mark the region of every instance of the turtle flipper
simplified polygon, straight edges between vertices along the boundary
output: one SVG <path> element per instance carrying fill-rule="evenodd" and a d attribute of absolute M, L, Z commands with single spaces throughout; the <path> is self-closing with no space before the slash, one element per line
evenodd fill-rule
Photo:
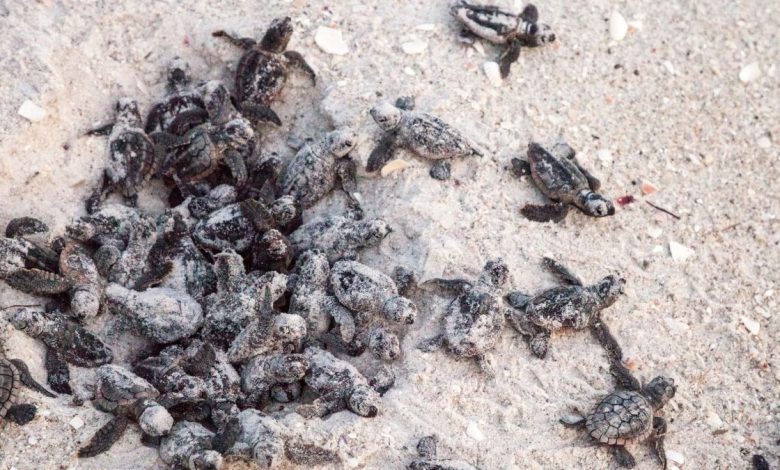
<path fill-rule="evenodd" d="M 52 393 L 33 379 L 28 367 L 24 362 L 18 359 L 8 359 L 18 371 L 22 384 L 29 388 L 49 397 L 56 398 L 56 395 Z"/>
<path fill-rule="evenodd" d="M 43 222 L 38 219 L 30 217 L 22 217 L 13 219 L 6 224 L 5 236 L 9 238 L 13 238 L 47 232 L 49 229 Z"/>
<path fill-rule="evenodd" d="M 538 18 L 539 16 L 537 7 L 530 3 L 525 6 L 523 10 L 519 15 L 520 18 L 527 22 L 534 23 L 538 22 Z"/>
<path fill-rule="evenodd" d="M 518 178 L 530 175 L 531 171 L 530 163 L 528 161 L 518 158 L 514 158 L 510 161 L 512 166 L 511 171 L 514 176 Z"/>
<path fill-rule="evenodd" d="M 248 50 L 257 45 L 257 43 L 254 39 L 250 38 L 241 38 L 230 34 L 222 30 L 212 32 L 212 37 L 219 37 L 223 38 L 229 42 L 233 45 L 240 48 L 244 50 Z"/>
<path fill-rule="evenodd" d="M 443 159 L 438 161 L 432 165 L 429 171 L 429 175 L 433 178 L 441 181 L 445 181 L 449 179 L 451 175 L 451 165 L 449 161 Z"/>
<path fill-rule="evenodd" d="M 366 172 L 373 172 L 379 170 L 392 158 L 395 145 L 395 134 L 386 134 L 377 144 L 369 156 L 366 168 Z"/>
<path fill-rule="evenodd" d="M 72 395 L 72 390 L 69 384 L 70 377 L 69 368 L 67 364 L 59 353 L 52 348 L 47 348 L 46 355 L 45 365 L 47 373 L 47 381 L 50 387 L 57 393 Z"/>
<path fill-rule="evenodd" d="M 341 188 L 347 194 L 349 201 L 350 209 L 359 213 L 362 220 L 362 216 L 363 210 L 358 197 L 357 178 L 357 164 L 353 159 L 345 156 L 337 160 L 336 169 Z"/>
<path fill-rule="evenodd" d="M 326 302 L 325 307 L 328 313 L 333 319 L 338 326 L 340 339 L 346 343 L 351 342 L 356 333 L 356 328 L 355 319 L 351 311 L 344 307 L 334 298 L 329 297 L 324 301 Z"/>
<path fill-rule="evenodd" d="M 114 443 L 120 439 L 129 424 L 129 418 L 122 416 L 115 416 L 95 433 L 87 445 L 78 450 L 78 456 L 81 458 L 86 458 L 98 455 L 110 449 Z"/>
<path fill-rule="evenodd" d="M 101 183 L 93 191 L 87 199 L 85 203 L 85 208 L 88 214 L 92 214 L 98 211 L 100 207 L 105 200 L 112 188 L 110 180 L 104 173 L 101 177 Z"/>
<path fill-rule="evenodd" d="M 620 445 L 616 445 L 614 446 L 610 446 L 611 453 L 612 453 L 618 465 L 623 468 L 634 468 L 636 464 L 635 458 L 631 454 L 624 446 Z"/>
<path fill-rule="evenodd" d="M 621 347 L 608 328 L 599 317 L 591 324 L 591 332 L 607 353 L 610 366 L 610 372 L 615 378 L 618 387 L 623 389 L 630 390 L 639 391 L 641 387 L 640 383 L 622 363 L 623 355 Z"/>
<path fill-rule="evenodd" d="M 501 55 L 499 59 L 501 78 L 507 78 L 510 72 L 511 65 L 518 60 L 522 46 L 521 42 L 517 40 L 511 42 Z"/>
<path fill-rule="evenodd" d="M 566 284 L 574 286 L 583 286 L 582 281 L 567 268 L 565 266 L 553 259 L 548 257 L 543 257 L 543 265 L 547 270 L 551 272 L 561 281 Z"/>
<path fill-rule="evenodd" d="M 549 349 L 549 342 L 551 335 L 549 331 L 539 328 L 539 331 L 534 334 L 530 339 L 529 344 L 533 354 L 540 359 L 544 359 L 546 356 Z"/>
<path fill-rule="evenodd" d="M 297 412 L 306 418 L 323 417 L 347 408 L 346 402 L 339 391 L 321 396 L 308 405 L 302 405 L 297 408 Z"/>
<path fill-rule="evenodd" d="M 38 408 L 31 404 L 17 404 L 10 407 L 6 413 L 5 419 L 13 422 L 19 425 L 25 425 L 34 419 Z"/>
<path fill-rule="evenodd" d="M 248 172 L 244 156 L 239 152 L 235 150 L 228 150 L 223 153 L 224 160 L 229 169 L 232 176 L 235 182 L 235 186 L 238 188 L 242 188 L 246 183 L 248 178 Z"/>
<path fill-rule="evenodd" d="M 472 286 L 471 282 L 463 279 L 446 279 L 434 278 L 421 283 L 426 286 L 433 286 L 447 292 L 458 294 L 468 291 Z"/>
<path fill-rule="evenodd" d="M 271 122 L 278 126 L 282 126 L 282 122 L 278 115 L 269 107 L 244 101 L 240 107 L 241 113 L 255 125 Z"/>
<path fill-rule="evenodd" d="M 664 445 L 664 439 L 667 429 L 667 424 L 665 419 L 661 417 L 653 417 L 653 433 L 651 437 L 654 449 L 655 452 L 664 470 L 667 470 L 667 463 Z"/>
<path fill-rule="evenodd" d="M 304 73 L 312 82 L 313 85 L 316 85 L 316 74 L 312 68 L 308 64 L 300 53 L 295 51 L 285 51 L 283 54 L 288 60 L 292 66 Z"/>
<path fill-rule="evenodd" d="M 555 222 L 559 222 L 565 218 L 569 211 L 569 205 L 562 203 L 552 203 L 554 204 L 542 205 L 533 205 L 529 204 L 524 206 L 521 210 L 522 215 L 531 221 L 540 222 L 547 222 L 551 221 Z"/>
<path fill-rule="evenodd" d="M 179 136 L 184 134 L 195 127 L 206 122 L 209 118 L 208 112 L 205 109 L 199 108 L 188 110 L 180 113 L 173 119 L 168 127 L 168 131 L 173 134 Z"/>
<path fill-rule="evenodd" d="M 70 289 L 71 284 L 62 276 L 36 268 L 21 268 L 11 273 L 4 278 L 5 282 L 15 289 L 31 294 L 38 295 L 51 295 L 65 292 Z"/>

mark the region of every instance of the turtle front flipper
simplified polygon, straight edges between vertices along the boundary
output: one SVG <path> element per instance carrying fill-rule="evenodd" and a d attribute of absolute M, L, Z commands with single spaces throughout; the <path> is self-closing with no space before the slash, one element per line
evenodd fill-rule
<path fill-rule="evenodd" d="M 607 353 L 610 366 L 610 372 L 615 378 L 618 387 L 623 389 L 637 391 L 641 389 L 640 383 L 622 363 L 623 355 L 621 347 L 606 325 L 600 318 L 596 318 L 591 325 L 591 332 Z"/>
<path fill-rule="evenodd" d="M 591 191 L 596 192 L 601 188 L 601 183 L 599 179 L 594 176 L 577 161 L 576 157 L 571 157 L 571 160 L 577 168 L 587 180 L 589 187 Z"/>
<path fill-rule="evenodd" d="M 103 173 L 100 184 L 96 187 L 87 199 L 85 203 L 85 208 L 88 214 L 92 214 L 98 211 L 100 207 L 105 200 L 112 189 L 113 185 L 107 176 Z"/>
<path fill-rule="evenodd" d="M 223 154 L 224 162 L 226 163 L 234 180 L 236 188 L 243 188 L 248 179 L 248 172 L 243 154 L 236 150 L 228 149 Z"/>
<path fill-rule="evenodd" d="M 366 172 L 372 172 L 380 170 L 386 163 L 392 159 L 395 148 L 396 137 L 394 133 L 388 133 L 383 136 L 372 151 L 368 159 L 366 167 Z"/>
<path fill-rule="evenodd" d="M 282 122 L 278 115 L 269 107 L 245 101 L 240 104 L 241 114 L 256 126 L 265 123 L 272 123 L 278 126 L 282 126 Z"/>
<path fill-rule="evenodd" d="M 84 136 L 107 136 L 112 133 L 113 128 L 116 123 L 111 122 L 89 130 L 85 132 Z"/>
<path fill-rule="evenodd" d="M 37 408 L 31 404 L 19 404 L 15 405 L 12 405 L 7 411 L 4 418 L 21 426 L 26 424 L 33 420 L 37 412 Z"/>
<path fill-rule="evenodd" d="M 512 167 L 510 171 L 518 179 L 522 177 L 531 175 L 531 167 L 529 162 L 525 160 L 518 158 L 512 158 L 511 163 Z"/>
<path fill-rule="evenodd" d="M 133 289 L 137 291 L 143 291 L 151 287 L 158 285 L 166 278 L 170 275 L 174 268 L 174 264 L 171 260 L 160 263 L 151 263 L 138 279 L 135 282 Z"/>
<path fill-rule="evenodd" d="M 667 431 L 667 424 L 665 419 L 661 417 L 653 417 L 653 433 L 651 437 L 654 450 L 664 470 L 667 470 L 667 463 L 664 445 L 664 438 Z"/>
<path fill-rule="evenodd" d="M 57 393 L 72 395 L 72 390 L 69 384 L 70 377 L 69 368 L 67 364 L 59 353 L 52 348 L 47 348 L 46 354 L 45 365 L 47 373 L 47 381 L 50 387 Z"/>
<path fill-rule="evenodd" d="M 12 363 L 19 373 L 19 378 L 22 384 L 31 389 L 51 398 L 56 398 L 56 395 L 47 390 L 47 389 L 34 380 L 26 364 L 22 361 L 18 359 L 7 359 Z"/>
<path fill-rule="evenodd" d="M 253 39 L 244 37 L 242 38 L 232 35 L 228 33 L 223 30 L 219 30 L 211 33 L 212 37 L 219 37 L 223 38 L 233 45 L 239 48 L 244 50 L 248 50 L 256 46 L 257 42 Z"/>
<path fill-rule="evenodd" d="M 297 69 L 302 72 L 311 80 L 313 85 L 316 85 L 316 74 L 312 68 L 308 64 L 300 53 L 295 51 L 285 51 L 283 54 L 288 60 L 290 64 Z"/>
<path fill-rule="evenodd" d="M 523 10 L 519 15 L 520 18 L 525 21 L 531 23 L 537 23 L 539 16 L 538 10 L 536 6 L 530 3 L 525 6 Z"/>
<path fill-rule="evenodd" d="M 22 217 L 13 219 L 6 224 L 5 236 L 9 238 L 14 238 L 48 232 L 49 229 L 47 225 L 38 219 L 31 217 Z"/>
<path fill-rule="evenodd" d="M 522 46 L 521 42 L 518 40 L 513 40 L 503 52 L 499 59 L 501 78 L 507 78 L 510 72 L 511 65 L 518 60 Z"/>
<path fill-rule="evenodd" d="M 209 115 L 205 109 L 201 108 L 196 108 L 181 112 L 173 119 L 168 127 L 170 133 L 179 136 L 183 135 L 191 129 L 208 121 Z"/>
<path fill-rule="evenodd" d="M 531 221 L 540 222 L 547 222 L 551 221 L 555 222 L 559 222 L 565 218 L 568 213 L 570 208 L 568 204 L 562 203 L 561 202 L 545 205 L 536 205 L 526 204 L 521 210 L 522 215 Z"/>
<path fill-rule="evenodd" d="M 432 286 L 447 292 L 458 294 L 466 292 L 472 288 L 472 283 L 463 279 L 448 279 L 434 278 L 421 283 L 425 286 Z"/>
<path fill-rule="evenodd" d="M 545 268 L 556 276 L 563 283 L 574 286 L 583 286 L 582 281 L 567 268 L 565 266 L 553 259 L 545 256 L 542 263 Z"/>
<path fill-rule="evenodd" d="M 352 158 L 345 156 L 346 157 L 339 158 L 336 163 L 336 171 L 342 190 L 347 194 L 349 201 L 350 209 L 361 213 L 361 220 L 363 211 L 358 197 L 357 182 L 357 164 Z"/>
<path fill-rule="evenodd" d="M 636 464 L 635 458 L 632 455 L 624 446 L 620 445 L 610 446 L 610 450 L 616 461 L 619 466 L 625 468 L 634 468 Z"/>
<path fill-rule="evenodd" d="M 297 408 L 297 412 L 302 416 L 306 418 L 320 417 L 321 418 L 347 408 L 346 402 L 342 395 L 341 391 L 335 391 L 321 396 L 308 405 L 302 405 Z"/>
<path fill-rule="evenodd" d="M 114 417 L 94 434 L 89 443 L 78 451 L 78 456 L 81 458 L 93 457 L 107 451 L 112 447 L 114 443 L 118 441 L 124 433 L 129 423 L 129 418 L 120 415 Z"/>
<path fill-rule="evenodd" d="M 356 333 L 356 326 L 354 317 L 352 312 L 338 302 L 335 298 L 330 297 L 325 300 L 325 308 L 338 327 L 339 335 L 342 341 L 348 343 L 352 341 Z"/>

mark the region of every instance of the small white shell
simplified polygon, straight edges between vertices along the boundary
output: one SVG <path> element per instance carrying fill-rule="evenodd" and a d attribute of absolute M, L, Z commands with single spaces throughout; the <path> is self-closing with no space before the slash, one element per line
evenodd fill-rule
<path fill-rule="evenodd" d="M 614 40 L 619 41 L 623 40 L 627 33 L 628 29 L 628 25 L 624 17 L 615 9 L 610 16 L 609 29 L 610 35 Z"/>
<path fill-rule="evenodd" d="M 326 53 L 334 55 L 345 55 L 349 52 L 349 48 L 343 38 L 341 30 L 322 26 L 319 26 L 315 34 L 315 43 Z"/>
<path fill-rule="evenodd" d="M 761 70 L 758 62 L 752 62 L 741 69 L 739 73 L 739 79 L 744 83 L 750 82 L 758 78 L 761 74 Z"/>
<path fill-rule="evenodd" d="M 25 100 L 19 108 L 18 110 L 18 114 L 28 120 L 32 122 L 38 122 L 44 119 L 46 115 L 46 111 L 42 108 L 36 104 L 29 100 Z"/>
<path fill-rule="evenodd" d="M 391 161 L 386 164 L 381 168 L 380 173 L 382 177 L 386 177 L 392 174 L 403 170 L 410 166 L 410 164 L 404 160 L 396 159 Z"/>

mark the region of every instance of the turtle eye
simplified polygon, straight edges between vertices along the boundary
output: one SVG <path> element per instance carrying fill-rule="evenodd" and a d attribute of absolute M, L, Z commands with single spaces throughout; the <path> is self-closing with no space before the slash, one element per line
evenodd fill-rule
<path fill-rule="evenodd" d="M 529 29 L 529 34 L 534 35 L 536 35 L 538 32 L 539 27 L 535 24 L 532 24 Z"/>

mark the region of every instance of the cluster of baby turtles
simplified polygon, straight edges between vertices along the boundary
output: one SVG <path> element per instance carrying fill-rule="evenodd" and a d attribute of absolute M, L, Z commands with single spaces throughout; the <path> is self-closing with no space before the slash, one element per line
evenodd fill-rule
<path fill-rule="evenodd" d="M 589 329 L 605 349 L 618 386 L 587 415 L 565 416 L 562 423 L 586 427 L 591 438 L 610 447 L 621 466 L 634 465 L 624 443 L 650 439 L 664 464 L 663 439 L 667 423 L 655 413 L 676 393 L 673 380 L 659 376 L 643 387 L 624 365 L 620 347 L 599 315 L 619 298 L 625 281 L 612 274 L 589 286 L 557 261 L 545 257 L 542 264 L 564 284 L 532 295 L 516 292 L 502 295 L 510 270 L 501 259 L 489 261 L 478 280 L 433 279 L 418 286 L 414 273 L 400 266 L 389 275 L 358 261 L 360 250 L 379 245 L 392 229 L 382 218 L 366 218 L 357 189 L 357 164 L 349 155 L 357 142 L 356 132 L 344 127 L 300 143 L 290 163 L 258 153 L 260 129 L 282 123 L 271 107 L 294 70 L 316 82 L 316 75 L 300 53 L 286 49 L 293 31 L 289 17 L 274 20 L 260 42 L 218 30 L 212 34 L 242 49 L 232 92 L 220 80 L 193 84 L 186 63 L 176 58 L 167 67 L 167 94 L 151 108 L 144 123 L 135 100 L 119 98 L 113 121 L 87 133 L 107 136 L 107 163 L 100 183 L 85 203 L 87 214 L 68 226 L 65 235 L 41 242 L 47 226 L 30 216 L 10 221 L 0 242 L 0 279 L 16 289 L 51 299 L 43 306 L 14 306 L 4 309 L 13 326 L 45 344 L 48 388 L 59 394 L 72 394 L 76 403 L 86 400 L 113 416 L 78 453 L 87 458 L 109 450 L 132 421 L 139 424 L 144 444 L 158 446 L 162 461 L 175 468 L 218 469 L 232 462 L 269 467 L 284 459 L 306 465 L 336 462 L 339 454 L 316 433 L 315 419 L 344 410 L 369 418 L 381 413 L 381 397 L 396 381 L 391 365 L 401 354 L 399 335 L 417 318 L 417 307 L 406 295 L 422 287 L 440 288 L 454 295 L 444 317 L 442 332 L 419 346 L 429 352 L 444 346 L 457 358 L 473 358 L 488 375 L 493 374 L 489 353 L 508 321 L 527 340 L 534 356 L 545 358 L 553 331 Z M 399 147 L 434 161 L 430 176 L 446 181 L 453 157 L 482 157 L 483 150 L 440 118 L 415 110 L 413 98 L 377 104 L 369 112 L 384 133 L 368 159 L 366 172 L 381 170 Z M 600 182 L 579 164 L 570 145 L 529 143 L 526 160 L 512 160 L 512 172 L 520 178 L 528 174 L 551 203 L 525 206 L 521 213 L 533 221 L 562 221 L 571 205 L 596 218 L 615 214 L 614 205 L 599 192 Z M 462 41 L 481 38 L 506 47 L 500 58 L 502 75 L 508 74 L 522 47 L 536 47 L 556 40 L 549 26 L 538 23 L 538 10 L 530 4 L 518 15 L 500 9 L 459 2 L 451 11 L 463 26 Z M 19 401 L 21 385 L 53 397 L 53 393 L 33 380 L 23 361 L 0 357 L 0 417 L 22 425 L 34 419 L 36 407 Z M 129 367 L 114 364 L 114 351 L 89 326 L 108 314 L 117 326 L 139 337 Z M 476 468 L 465 462 L 437 457 L 435 436 L 422 437 L 412 469 Z M 152 179 L 160 179 L 170 192 L 164 213 L 153 215 L 137 208 L 138 195 Z M 338 187 L 347 198 L 345 213 L 305 222 L 302 214 Z M 95 369 L 96 380 L 87 397 L 71 388 L 69 365 Z M 372 373 L 365 375 L 344 358 L 367 353 L 375 359 Z M 305 419 L 308 432 L 292 424 Z M 279 413 L 281 402 L 295 412 Z"/>

